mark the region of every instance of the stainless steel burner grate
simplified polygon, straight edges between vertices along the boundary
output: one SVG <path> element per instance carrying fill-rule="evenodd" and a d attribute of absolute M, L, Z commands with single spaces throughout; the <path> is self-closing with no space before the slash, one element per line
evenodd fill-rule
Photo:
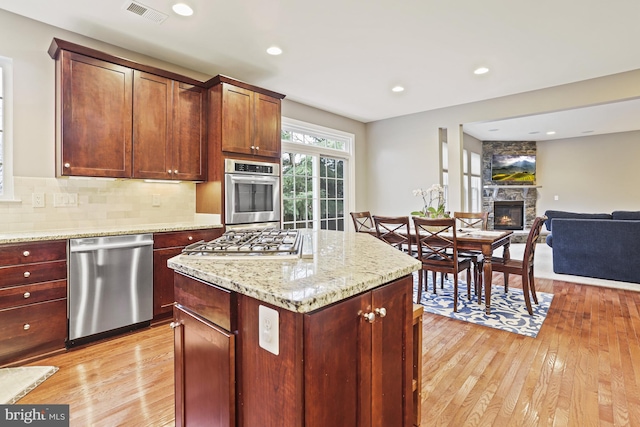
<path fill-rule="evenodd" d="M 299 256 L 301 240 L 298 230 L 292 229 L 281 229 L 267 228 L 258 230 L 252 229 L 229 230 L 220 237 L 208 242 L 200 241 L 183 248 L 183 254 L 198 256 L 271 256 L 275 257 L 292 256 Z"/>

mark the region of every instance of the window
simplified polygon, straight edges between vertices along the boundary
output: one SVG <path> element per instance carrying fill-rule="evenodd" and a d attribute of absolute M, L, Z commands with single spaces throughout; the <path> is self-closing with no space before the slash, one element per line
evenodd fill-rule
<path fill-rule="evenodd" d="M 448 178 L 448 143 L 445 141 L 443 141 L 441 147 L 442 174 L 442 182 L 441 184 L 444 190 L 445 207 L 445 211 L 448 211 L 448 185 L 449 187 Z"/>
<path fill-rule="evenodd" d="M 481 175 L 481 155 L 475 152 L 471 152 L 470 161 L 471 165 L 470 186 L 469 192 L 470 202 L 470 211 L 475 212 L 482 212 Z"/>
<path fill-rule="evenodd" d="M 12 113 L 11 103 L 12 87 L 12 61 L 8 58 L 0 57 L 0 200 L 9 200 L 13 199 L 13 182 L 12 159 L 12 139 L 11 135 Z"/>
<path fill-rule="evenodd" d="M 349 167 L 352 155 L 354 135 L 305 123 L 283 118 L 282 133 L 282 175 L 283 197 L 283 228 L 304 228 L 338 230 L 345 230 L 345 217 L 351 205 L 352 194 L 353 170 Z"/>
<path fill-rule="evenodd" d="M 469 212 L 482 212 L 481 199 L 481 157 L 479 153 L 469 151 L 465 149 L 463 151 L 463 189 L 465 209 Z"/>

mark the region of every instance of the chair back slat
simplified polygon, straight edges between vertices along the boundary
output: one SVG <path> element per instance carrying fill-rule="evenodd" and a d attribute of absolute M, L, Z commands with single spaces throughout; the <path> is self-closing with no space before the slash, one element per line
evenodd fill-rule
<path fill-rule="evenodd" d="M 363 211 L 361 212 L 350 212 L 354 226 L 356 232 L 367 232 L 372 233 L 375 229 L 375 225 L 374 227 L 373 219 L 369 211 Z"/>
<path fill-rule="evenodd" d="M 525 245 L 525 250 L 523 256 L 523 263 L 527 263 L 528 267 L 532 267 L 534 259 L 536 244 L 540 236 L 541 230 L 543 223 L 547 220 L 547 216 L 540 216 L 535 218 L 527 238 L 527 241 Z"/>
<path fill-rule="evenodd" d="M 426 261 L 441 262 L 444 264 L 456 265 L 458 256 L 455 223 L 455 219 L 451 218 L 439 219 L 434 219 L 415 217 L 413 219 L 418 251 L 418 256 L 420 260 Z"/>
<path fill-rule="evenodd" d="M 488 216 L 488 212 L 454 212 L 454 217 L 461 228 L 476 228 L 484 230 L 488 229 L 487 228 Z"/>
<path fill-rule="evenodd" d="M 411 243 L 412 238 L 410 228 L 410 222 L 408 216 L 397 216 L 393 217 L 387 216 L 378 216 L 374 215 L 373 220 L 375 227 L 377 237 L 385 242 L 402 250 L 407 250 L 410 255 L 412 254 Z"/>

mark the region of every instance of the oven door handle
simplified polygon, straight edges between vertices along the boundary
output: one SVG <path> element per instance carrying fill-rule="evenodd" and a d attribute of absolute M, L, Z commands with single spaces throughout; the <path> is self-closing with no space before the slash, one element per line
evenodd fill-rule
<path fill-rule="evenodd" d="M 258 182 L 262 183 L 267 182 L 272 182 L 276 183 L 279 181 L 279 177 L 270 176 L 248 175 L 234 175 L 230 178 L 235 182 Z"/>

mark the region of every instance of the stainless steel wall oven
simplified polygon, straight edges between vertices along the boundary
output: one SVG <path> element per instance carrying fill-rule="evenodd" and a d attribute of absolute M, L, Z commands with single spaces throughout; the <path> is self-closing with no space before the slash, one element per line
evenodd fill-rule
<path fill-rule="evenodd" d="M 261 225 L 279 225 L 280 221 L 280 165 L 276 163 L 257 162 L 231 159 L 225 159 L 225 225 L 229 226 L 244 225 L 250 226 Z"/>

